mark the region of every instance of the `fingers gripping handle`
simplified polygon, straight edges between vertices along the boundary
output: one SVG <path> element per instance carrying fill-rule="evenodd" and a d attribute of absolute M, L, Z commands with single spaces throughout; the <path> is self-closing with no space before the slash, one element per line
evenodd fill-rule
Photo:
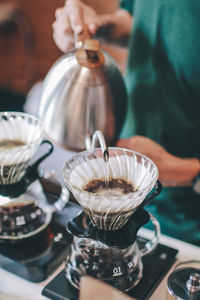
<path fill-rule="evenodd" d="M 85 40 L 90 39 L 91 39 L 91 35 L 89 31 L 89 28 L 87 24 L 85 24 L 83 25 L 83 29 L 80 33 L 76 33 L 75 31 L 74 36 L 75 44 L 75 48 L 78 49 L 82 48 Z"/>

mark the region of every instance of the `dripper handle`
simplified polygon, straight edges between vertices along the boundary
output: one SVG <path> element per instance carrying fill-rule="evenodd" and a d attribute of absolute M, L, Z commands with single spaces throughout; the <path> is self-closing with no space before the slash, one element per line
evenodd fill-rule
<path fill-rule="evenodd" d="M 153 192 L 152 192 L 146 196 L 145 200 L 140 204 L 138 208 L 141 208 L 145 206 L 153 199 L 158 195 L 161 193 L 162 189 L 162 185 L 160 181 L 158 179 L 157 181 L 154 188 Z"/>
<path fill-rule="evenodd" d="M 141 257 L 142 257 L 150 253 L 157 247 L 160 237 L 161 233 L 160 229 L 160 225 L 158 221 L 152 214 L 148 212 L 148 213 L 150 217 L 151 223 L 152 221 L 154 231 L 154 235 L 152 239 L 146 242 L 143 248 L 141 250 L 140 248 Z"/>
<path fill-rule="evenodd" d="M 48 144 L 50 146 L 47 152 L 42 156 L 32 165 L 28 167 L 26 174 L 28 175 L 30 174 L 31 176 L 37 172 L 38 172 L 38 168 L 42 161 L 46 159 L 53 151 L 54 148 L 51 142 L 47 140 L 43 140 L 40 145 L 40 146 L 44 144 Z"/>

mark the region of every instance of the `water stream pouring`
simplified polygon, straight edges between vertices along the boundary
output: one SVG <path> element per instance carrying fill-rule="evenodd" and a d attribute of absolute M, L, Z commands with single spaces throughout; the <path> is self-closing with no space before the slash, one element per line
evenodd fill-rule
<path fill-rule="evenodd" d="M 67 259 L 66 270 L 66 278 L 78 289 L 80 277 L 87 274 L 103 280 L 113 285 L 122 290 L 128 290 L 137 284 L 142 276 L 142 264 L 141 257 L 152 251 L 157 246 L 160 234 L 160 227 L 158 221 L 150 214 L 143 209 L 146 204 L 161 192 L 161 185 L 158 179 L 158 170 L 155 164 L 147 157 L 139 153 L 124 148 L 110 147 L 108 149 L 109 158 L 105 159 L 105 141 L 102 142 L 103 135 L 99 133 L 95 133 L 94 141 L 99 137 L 101 148 L 91 148 L 78 154 L 65 163 L 63 170 L 64 180 L 76 199 L 82 207 L 84 212 L 68 223 L 68 230 L 74 237 L 74 242 L 71 248 L 71 253 Z M 155 236 L 152 240 L 148 241 L 142 249 L 138 250 L 136 239 L 136 235 L 139 228 L 146 224 L 150 219 L 153 223 Z"/>

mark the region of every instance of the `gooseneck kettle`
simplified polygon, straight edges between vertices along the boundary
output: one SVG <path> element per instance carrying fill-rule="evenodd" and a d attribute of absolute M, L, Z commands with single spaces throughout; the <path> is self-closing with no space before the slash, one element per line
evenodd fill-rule
<path fill-rule="evenodd" d="M 101 130 L 105 137 L 109 145 L 113 145 L 116 141 L 122 127 L 125 115 L 127 103 L 127 96 L 123 78 L 115 62 L 110 55 L 101 50 L 99 41 L 92 39 L 89 33 L 87 25 L 86 25 L 83 32 L 75 38 L 75 49 L 71 52 L 61 57 L 51 68 L 44 79 L 39 110 L 39 117 L 43 120 L 48 138 L 60 145 L 66 148 L 77 151 L 85 149 L 85 139 L 91 136 L 95 130 Z"/>

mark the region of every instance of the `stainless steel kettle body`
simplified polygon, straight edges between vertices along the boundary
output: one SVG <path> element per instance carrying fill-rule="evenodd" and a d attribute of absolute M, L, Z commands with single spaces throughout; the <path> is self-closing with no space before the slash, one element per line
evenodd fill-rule
<path fill-rule="evenodd" d="M 91 46 L 90 42 L 95 40 L 88 40 L 81 50 L 75 50 L 59 59 L 52 67 L 44 80 L 39 115 L 44 122 L 47 134 L 50 139 L 67 148 L 75 150 L 80 150 L 85 149 L 85 136 L 92 135 L 95 130 L 101 130 L 105 137 L 109 145 L 114 144 L 122 127 L 125 115 L 127 103 L 127 98 L 125 86 L 123 78 L 113 59 L 106 53 L 99 50 L 97 44 Z"/>

